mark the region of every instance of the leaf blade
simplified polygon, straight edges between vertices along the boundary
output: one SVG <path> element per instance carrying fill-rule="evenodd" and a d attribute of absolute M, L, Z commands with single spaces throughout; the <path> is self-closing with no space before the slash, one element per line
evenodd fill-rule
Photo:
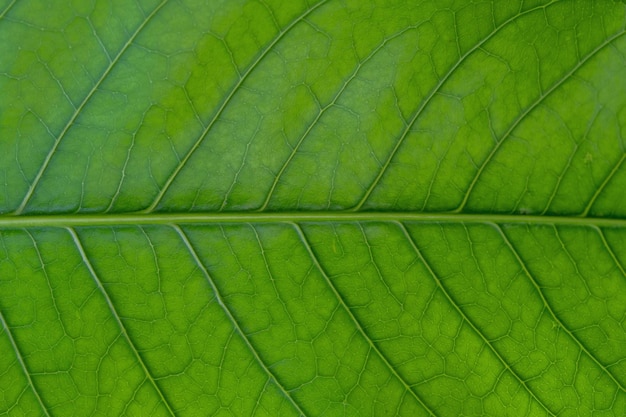
<path fill-rule="evenodd" d="M 0 88 L 10 99 L 0 101 L 0 300 L 0 412 L 4 415 L 520 415 L 618 415 L 626 406 L 626 315 L 624 175 L 626 8 L 610 0 L 456 3 L 381 1 L 166 1 L 48 3 L 4 0 L 0 11 Z"/>

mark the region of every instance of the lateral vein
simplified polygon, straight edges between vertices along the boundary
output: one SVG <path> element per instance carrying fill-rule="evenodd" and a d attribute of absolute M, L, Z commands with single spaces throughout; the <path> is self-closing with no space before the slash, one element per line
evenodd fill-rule
<path fill-rule="evenodd" d="M 326 282 L 338 301 L 350 318 L 370 347 L 378 356 L 394 376 L 403 386 L 406 392 L 410 393 L 423 408 L 432 416 L 437 416 L 434 412 L 422 399 L 419 395 L 397 371 L 395 367 L 393 366 L 371 338 L 366 332 L 359 321 L 345 302 L 343 297 L 339 292 L 320 263 L 303 231 L 295 222 L 292 226 L 298 235 L 300 240 L 305 247 L 311 260 Z"/>
<path fill-rule="evenodd" d="M 22 355 L 20 351 L 9 327 L 3 315 L 2 311 L 0 311 L 0 326 L 5 329 L 5 331 L 15 353 L 18 361 L 31 389 L 37 400 L 42 410 L 47 417 L 51 417 L 46 408 L 31 378 L 28 370 L 25 363 Z"/>
<path fill-rule="evenodd" d="M 133 352 L 143 371 L 146 377 L 154 388 L 159 396 L 162 402 L 171 416 L 176 416 L 168 401 L 152 376 L 138 350 L 132 341 L 111 299 L 94 269 L 85 252 L 82 244 L 77 234 L 73 228 L 67 227 L 66 229 L 71 236 L 80 255 L 92 278 L 95 282 L 102 295 L 103 295 L 111 313 L 116 321 L 124 338 Z"/>
<path fill-rule="evenodd" d="M 276 377 L 261 358 L 253 345 L 224 301 L 221 294 L 216 285 L 213 279 L 199 257 L 184 231 L 176 225 L 172 225 L 172 227 L 179 236 L 192 257 L 196 265 L 206 279 L 213 292 L 217 302 L 224 312 L 231 323 L 233 327 L 240 336 L 259 365 L 267 375 L 269 379 L 273 381 L 300 416 L 307 416 L 289 392 Z"/>

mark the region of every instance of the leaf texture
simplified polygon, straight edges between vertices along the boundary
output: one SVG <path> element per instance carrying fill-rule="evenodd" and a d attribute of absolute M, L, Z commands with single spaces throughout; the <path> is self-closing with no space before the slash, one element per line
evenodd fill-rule
<path fill-rule="evenodd" d="M 612 0 L 495 1 L 361 1 L 197 0 L 78 1 L 0 0 L 0 273 L 0 416 L 319 416 L 623 416 L 626 409 L 626 121 L 626 5 Z"/>

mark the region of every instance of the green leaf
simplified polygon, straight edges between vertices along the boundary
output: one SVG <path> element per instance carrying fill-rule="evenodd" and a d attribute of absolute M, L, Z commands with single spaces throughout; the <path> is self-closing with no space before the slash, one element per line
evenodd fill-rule
<path fill-rule="evenodd" d="M 277 0 L 0 1 L 0 416 L 196 416 L 217 415 L 256 416 L 623 416 L 626 405 L 626 5 L 613 0 L 509 1 Z"/>

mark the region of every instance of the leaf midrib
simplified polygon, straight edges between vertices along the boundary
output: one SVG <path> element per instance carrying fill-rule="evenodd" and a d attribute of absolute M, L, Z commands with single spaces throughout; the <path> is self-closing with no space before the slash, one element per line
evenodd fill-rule
<path fill-rule="evenodd" d="M 378 221 L 465 223 L 523 224 L 548 225 L 566 225 L 586 227 L 611 227 L 626 228 L 626 218 L 595 217 L 543 215 L 452 213 L 448 212 L 430 213 L 403 211 L 363 212 L 341 211 L 286 211 L 284 212 L 236 212 L 152 213 L 148 214 L 140 213 L 86 214 L 79 213 L 65 214 L 5 215 L 0 217 L 0 228 L 57 227 L 92 226 L 157 225 L 187 224 L 262 223 L 299 222 L 345 222 Z"/>

